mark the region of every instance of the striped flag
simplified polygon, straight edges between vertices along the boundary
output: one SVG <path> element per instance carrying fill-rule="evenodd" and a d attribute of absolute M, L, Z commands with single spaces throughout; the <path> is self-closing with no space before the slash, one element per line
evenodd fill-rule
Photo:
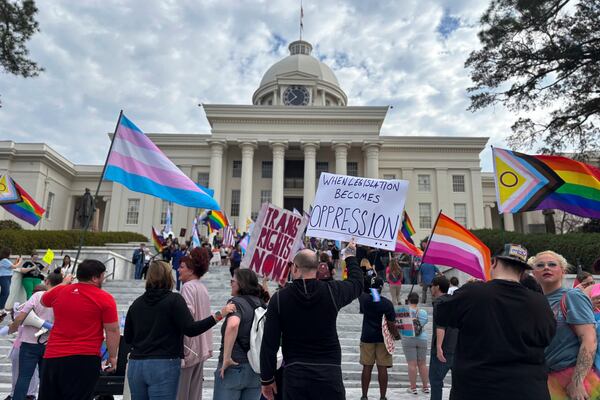
<path fill-rule="evenodd" d="M 234 229 L 230 226 L 226 226 L 223 230 L 223 245 L 227 247 L 230 247 L 235 245 L 235 238 Z"/>
<path fill-rule="evenodd" d="M 217 211 L 212 210 L 207 213 L 207 216 L 204 222 L 209 228 L 211 232 L 214 230 L 218 230 L 223 228 L 229 225 L 229 221 L 223 212 Z"/>
<path fill-rule="evenodd" d="M 181 171 L 137 126 L 124 115 L 121 115 L 113 140 L 107 162 L 104 178 L 110 180 L 121 183 L 132 191 L 144 193 L 188 207 L 203 208 L 219 210 L 219 206 L 209 192 L 200 187 Z"/>
<path fill-rule="evenodd" d="M 172 232 L 172 219 L 170 205 L 167 205 L 166 216 L 166 220 L 164 230 L 167 235 Z"/>
<path fill-rule="evenodd" d="M 7 204 L 1 204 L 5 209 L 16 217 L 25 221 L 34 226 L 38 223 L 45 211 L 43 208 L 38 205 L 28 193 L 11 178 L 7 176 L 7 183 L 9 180 L 16 190 L 20 199 L 19 202 Z"/>
<path fill-rule="evenodd" d="M 159 253 L 163 251 L 165 244 L 165 240 L 160 234 L 153 226 L 152 229 L 152 242 L 155 248 Z"/>
<path fill-rule="evenodd" d="M 0 178 L 0 204 L 8 204 L 21 202 L 22 200 L 21 196 L 18 191 L 15 185 L 13 180 L 7 175 L 2 175 Z"/>
<path fill-rule="evenodd" d="M 414 240 L 413 242 L 412 237 L 414 235 L 416 231 L 413 225 L 411 220 L 406 211 L 404 211 L 403 214 L 402 224 L 401 227 L 401 231 L 404 236 L 408 242 L 414 244 Z"/>
<path fill-rule="evenodd" d="M 404 235 L 401 230 L 398 232 L 396 244 L 395 252 L 402 253 L 414 256 L 420 257 L 423 255 L 423 251 L 418 247 L 412 243 L 408 241 Z"/>
<path fill-rule="evenodd" d="M 192 238 L 191 243 L 192 241 L 192 248 L 195 247 L 199 247 L 201 243 L 199 238 L 197 224 L 197 218 L 194 218 L 193 222 L 192 231 Z"/>
<path fill-rule="evenodd" d="M 464 272 L 478 279 L 490 280 L 491 256 L 489 248 L 482 243 L 479 239 L 468 230 L 454 220 L 440 212 L 437 220 L 429 239 L 428 245 L 422 258 L 422 262 L 433 264 L 440 266 L 452 267 Z"/>

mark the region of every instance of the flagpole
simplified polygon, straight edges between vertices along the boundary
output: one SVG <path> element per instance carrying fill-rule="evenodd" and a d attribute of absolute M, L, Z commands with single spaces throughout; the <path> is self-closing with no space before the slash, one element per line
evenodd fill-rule
<path fill-rule="evenodd" d="M 114 143 L 119 125 L 123 115 L 123 111 L 121 108 L 119 115 L 112 138 L 108 153 L 106 157 L 105 161 L 98 183 L 93 199 L 94 199 L 93 209 L 91 213 L 86 220 L 82 231 L 80 235 L 80 241 L 74 263 L 73 270 L 73 274 L 76 274 L 76 270 L 80 255 L 83 244 L 85 239 L 85 235 L 89 228 L 90 223 L 96 211 L 96 200 L 99 194 L 100 189 L 107 166 L 108 160 L 110 156 Z"/>
<path fill-rule="evenodd" d="M 440 210 L 436 219 L 436 221 L 433 227 L 428 239 L 426 248 L 424 249 L 423 254 L 421 258 L 422 260 L 424 259 L 426 254 L 429 247 L 429 244 L 431 240 L 431 237 L 435 231 L 435 227 L 436 228 L 439 221 L 440 217 L 442 213 L 442 210 Z"/>

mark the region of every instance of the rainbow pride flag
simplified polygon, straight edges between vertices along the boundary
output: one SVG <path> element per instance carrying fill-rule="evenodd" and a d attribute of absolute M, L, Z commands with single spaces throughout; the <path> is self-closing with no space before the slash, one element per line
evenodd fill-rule
<path fill-rule="evenodd" d="M 403 233 L 401 229 L 398 233 L 396 243 L 395 252 L 403 253 L 414 256 L 420 257 L 423 255 L 423 251 L 415 245 L 413 243 L 409 242 L 407 238 L 406 238 Z"/>
<path fill-rule="evenodd" d="M 188 207 L 203 208 L 214 210 L 220 209 L 218 204 L 208 191 L 203 189 L 195 183 L 186 175 L 130 120 L 125 115 L 121 115 L 107 162 L 104 178 L 110 180 L 121 183 L 132 191 L 144 193 Z"/>
<path fill-rule="evenodd" d="M 540 155 L 533 156 L 507 150 L 494 148 L 493 153 L 497 200 L 500 213 L 513 213 L 544 209 L 558 209 L 579 216 L 591 218 L 600 218 L 600 169 L 562 156 Z"/>
<path fill-rule="evenodd" d="M 468 230 L 454 220 L 440 212 L 422 259 L 422 263 L 428 263 L 440 266 L 452 267 L 464 272 L 478 279 L 490 280 L 491 256 L 489 248 L 482 243 L 479 239 Z"/>
<path fill-rule="evenodd" d="M 401 231 L 404 236 L 408 242 L 414 244 L 414 240 L 413 242 L 412 237 L 414 235 L 416 231 L 413 225 L 411 220 L 406 211 L 404 211 L 402 220 Z"/>
<path fill-rule="evenodd" d="M 165 240 L 160 234 L 153 226 L 152 228 L 152 235 L 151 233 L 152 238 L 152 242 L 155 248 L 159 253 L 163 251 L 165 244 Z"/>
<path fill-rule="evenodd" d="M 223 228 L 229 225 L 228 219 L 223 212 L 219 211 L 212 210 L 208 212 L 205 222 L 211 230 L 218 230 Z"/>
<path fill-rule="evenodd" d="M 2 204 L 2 206 L 10 213 L 16 217 L 25 221 L 34 226 L 38 223 L 45 211 L 42 207 L 40 207 L 26 191 L 11 178 L 9 176 L 8 178 L 16 189 L 21 199 L 20 202 L 8 204 Z"/>

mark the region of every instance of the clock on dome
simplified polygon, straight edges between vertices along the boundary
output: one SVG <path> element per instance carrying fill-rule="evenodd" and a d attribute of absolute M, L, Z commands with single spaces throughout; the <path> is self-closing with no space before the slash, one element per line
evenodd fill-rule
<path fill-rule="evenodd" d="M 290 86 L 286 88 L 283 94 L 283 102 L 285 105 L 302 106 L 308 105 L 310 98 L 310 92 L 306 87 L 302 86 Z"/>

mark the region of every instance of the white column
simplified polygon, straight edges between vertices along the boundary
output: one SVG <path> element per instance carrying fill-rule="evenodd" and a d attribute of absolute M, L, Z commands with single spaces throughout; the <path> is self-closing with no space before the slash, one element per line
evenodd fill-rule
<path fill-rule="evenodd" d="M 514 223 L 513 214 L 509 213 L 505 213 L 503 214 L 504 222 L 504 230 L 507 231 L 515 231 L 515 228 Z"/>
<path fill-rule="evenodd" d="M 102 227 L 102 231 L 108 231 L 109 217 L 111 210 L 111 197 L 109 196 L 104 196 L 103 199 L 105 202 L 105 207 L 103 220 Z M 70 210 L 70 207 L 67 209 Z"/>
<path fill-rule="evenodd" d="M 436 182 L 438 205 L 438 212 L 441 211 L 448 215 L 453 215 L 454 211 L 453 206 L 449 201 L 449 195 L 451 192 L 449 185 L 448 170 L 444 169 L 436 168 Z"/>
<path fill-rule="evenodd" d="M 287 147 L 287 143 L 277 142 L 271 144 L 273 152 L 272 189 L 272 203 L 279 207 L 283 207 L 284 197 L 284 165 L 285 151 Z"/>
<path fill-rule="evenodd" d="M 253 159 L 254 151 L 257 147 L 256 142 L 241 142 L 242 160 L 241 182 L 240 203 L 240 212 L 238 222 L 239 220 L 240 225 L 244 224 L 247 219 L 251 217 L 252 207 L 252 192 L 253 170 Z"/>
<path fill-rule="evenodd" d="M 483 196 L 481 174 L 480 169 L 471 169 L 471 182 L 472 192 L 471 198 L 473 202 L 472 205 L 473 213 L 473 222 L 470 228 L 478 229 L 482 229 L 485 225 L 483 211 Z"/>
<path fill-rule="evenodd" d="M 484 205 L 485 223 L 485 228 L 488 229 L 492 229 L 493 227 L 492 213 L 491 208 L 492 208 L 491 204 L 486 204 Z"/>
<path fill-rule="evenodd" d="M 318 143 L 308 142 L 301 144 L 304 151 L 304 180 L 303 203 L 304 211 L 308 211 L 314 199 L 316 179 L 316 151 L 318 147 Z"/>
<path fill-rule="evenodd" d="M 210 149 L 210 160 L 209 183 L 209 188 L 214 189 L 214 198 L 220 206 L 223 206 L 221 202 L 222 174 L 223 176 L 223 154 L 226 146 L 224 142 L 218 141 L 209 141 Z M 191 178 L 195 181 L 194 177 Z"/>
<path fill-rule="evenodd" d="M 336 162 L 335 167 L 335 174 L 346 175 L 347 173 L 347 159 L 348 151 L 349 147 L 350 147 L 348 143 L 338 142 L 333 142 L 333 146 L 335 153 L 335 158 Z"/>
<path fill-rule="evenodd" d="M 366 143 L 363 147 L 366 157 L 366 166 L 365 177 L 370 178 L 379 178 L 379 153 L 380 145 L 377 143 Z"/>

